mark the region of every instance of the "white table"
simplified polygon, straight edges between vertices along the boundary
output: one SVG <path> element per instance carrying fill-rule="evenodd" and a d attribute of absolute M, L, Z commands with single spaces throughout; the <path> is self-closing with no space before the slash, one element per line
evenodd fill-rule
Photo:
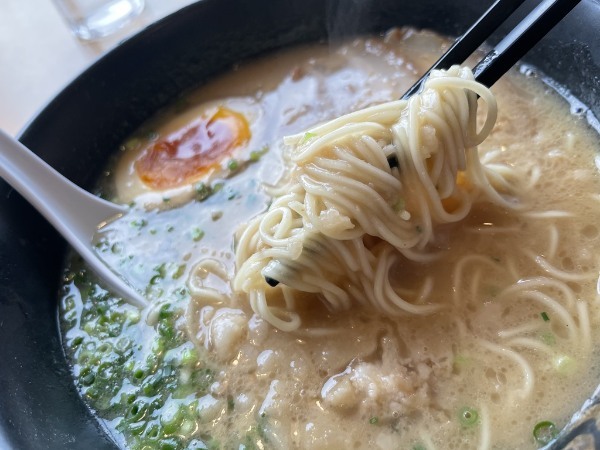
<path fill-rule="evenodd" d="M 146 7 L 142 14 L 131 23 L 113 35 L 97 41 L 87 42 L 79 40 L 73 36 L 51 0 L 0 0 L 0 128 L 13 135 L 17 134 L 28 122 L 51 98 L 90 64 L 125 38 L 160 18 L 195 1 L 193 0 L 146 0 Z"/>

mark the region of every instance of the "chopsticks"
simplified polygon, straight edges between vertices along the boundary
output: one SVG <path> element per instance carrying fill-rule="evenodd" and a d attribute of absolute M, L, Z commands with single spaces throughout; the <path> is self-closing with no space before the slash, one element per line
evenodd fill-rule
<path fill-rule="evenodd" d="M 529 13 L 521 22 L 517 24 L 507 36 L 503 39 L 474 67 L 473 71 L 477 81 L 489 87 L 493 84 L 532 48 L 578 4 L 581 0 L 544 0 Z"/>
<path fill-rule="evenodd" d="M 500 41 L 473 69 L 476 80 L 489 88 L 520 59 L 578 4 L 581 0 L 543 0 Z M 401 98 L 405 99 L 419 91 L 432 70 L 439 69 L 446 69 L 455 64 L 462 64 L 525 0 L 497 0 L 450 48 Z"/>

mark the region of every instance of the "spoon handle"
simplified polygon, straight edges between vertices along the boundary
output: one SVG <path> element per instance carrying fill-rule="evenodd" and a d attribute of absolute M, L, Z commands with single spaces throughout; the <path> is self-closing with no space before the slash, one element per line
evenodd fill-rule
<path fill-rule="evenodd" d="M 148 304 L 138 292 L 100 260 L 92 248 L 92 239 L 98 228 L 110 220 L 126 213 L 127 207 L 115 204 L 99 198 L 82 189 L 64 177 L 27 148 L 0 129 L 0 176 L 5 180 L 44 216 L 83 258 L 100 278 L 117 294 L 123 296 L 125 300 L 137 306 L 144 306 Z"/>

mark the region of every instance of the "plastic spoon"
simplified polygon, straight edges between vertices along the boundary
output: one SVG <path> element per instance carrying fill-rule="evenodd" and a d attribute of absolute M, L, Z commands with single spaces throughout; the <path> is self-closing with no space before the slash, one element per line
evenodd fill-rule
<path fill-rule="evenodd" d="M 48 220 L 113 292 L 123 297 L 125 301 L 139 307 L 147 306 L 147 301 L 125 280 L 113 271 L 98 257 L 92 246 L 92 240 L 97 230 L 111 220 L 126 214 L 127 207 L 109 202 L 93 195 L 69 181 L 22 144 L 0 129 L 0 176 L 5 180 Z"/>

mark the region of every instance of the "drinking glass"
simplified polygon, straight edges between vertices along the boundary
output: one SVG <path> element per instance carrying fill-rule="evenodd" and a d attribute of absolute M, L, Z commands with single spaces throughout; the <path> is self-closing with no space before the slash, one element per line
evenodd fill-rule
<path fill-rule="evenodd" d="M 144 0 L 54 0 L 54 2 L 74 34 L 81 39 L 86 40 L 96 39 L 109 35 L 124 26 L 140 13 L 144 7 Z"/>

